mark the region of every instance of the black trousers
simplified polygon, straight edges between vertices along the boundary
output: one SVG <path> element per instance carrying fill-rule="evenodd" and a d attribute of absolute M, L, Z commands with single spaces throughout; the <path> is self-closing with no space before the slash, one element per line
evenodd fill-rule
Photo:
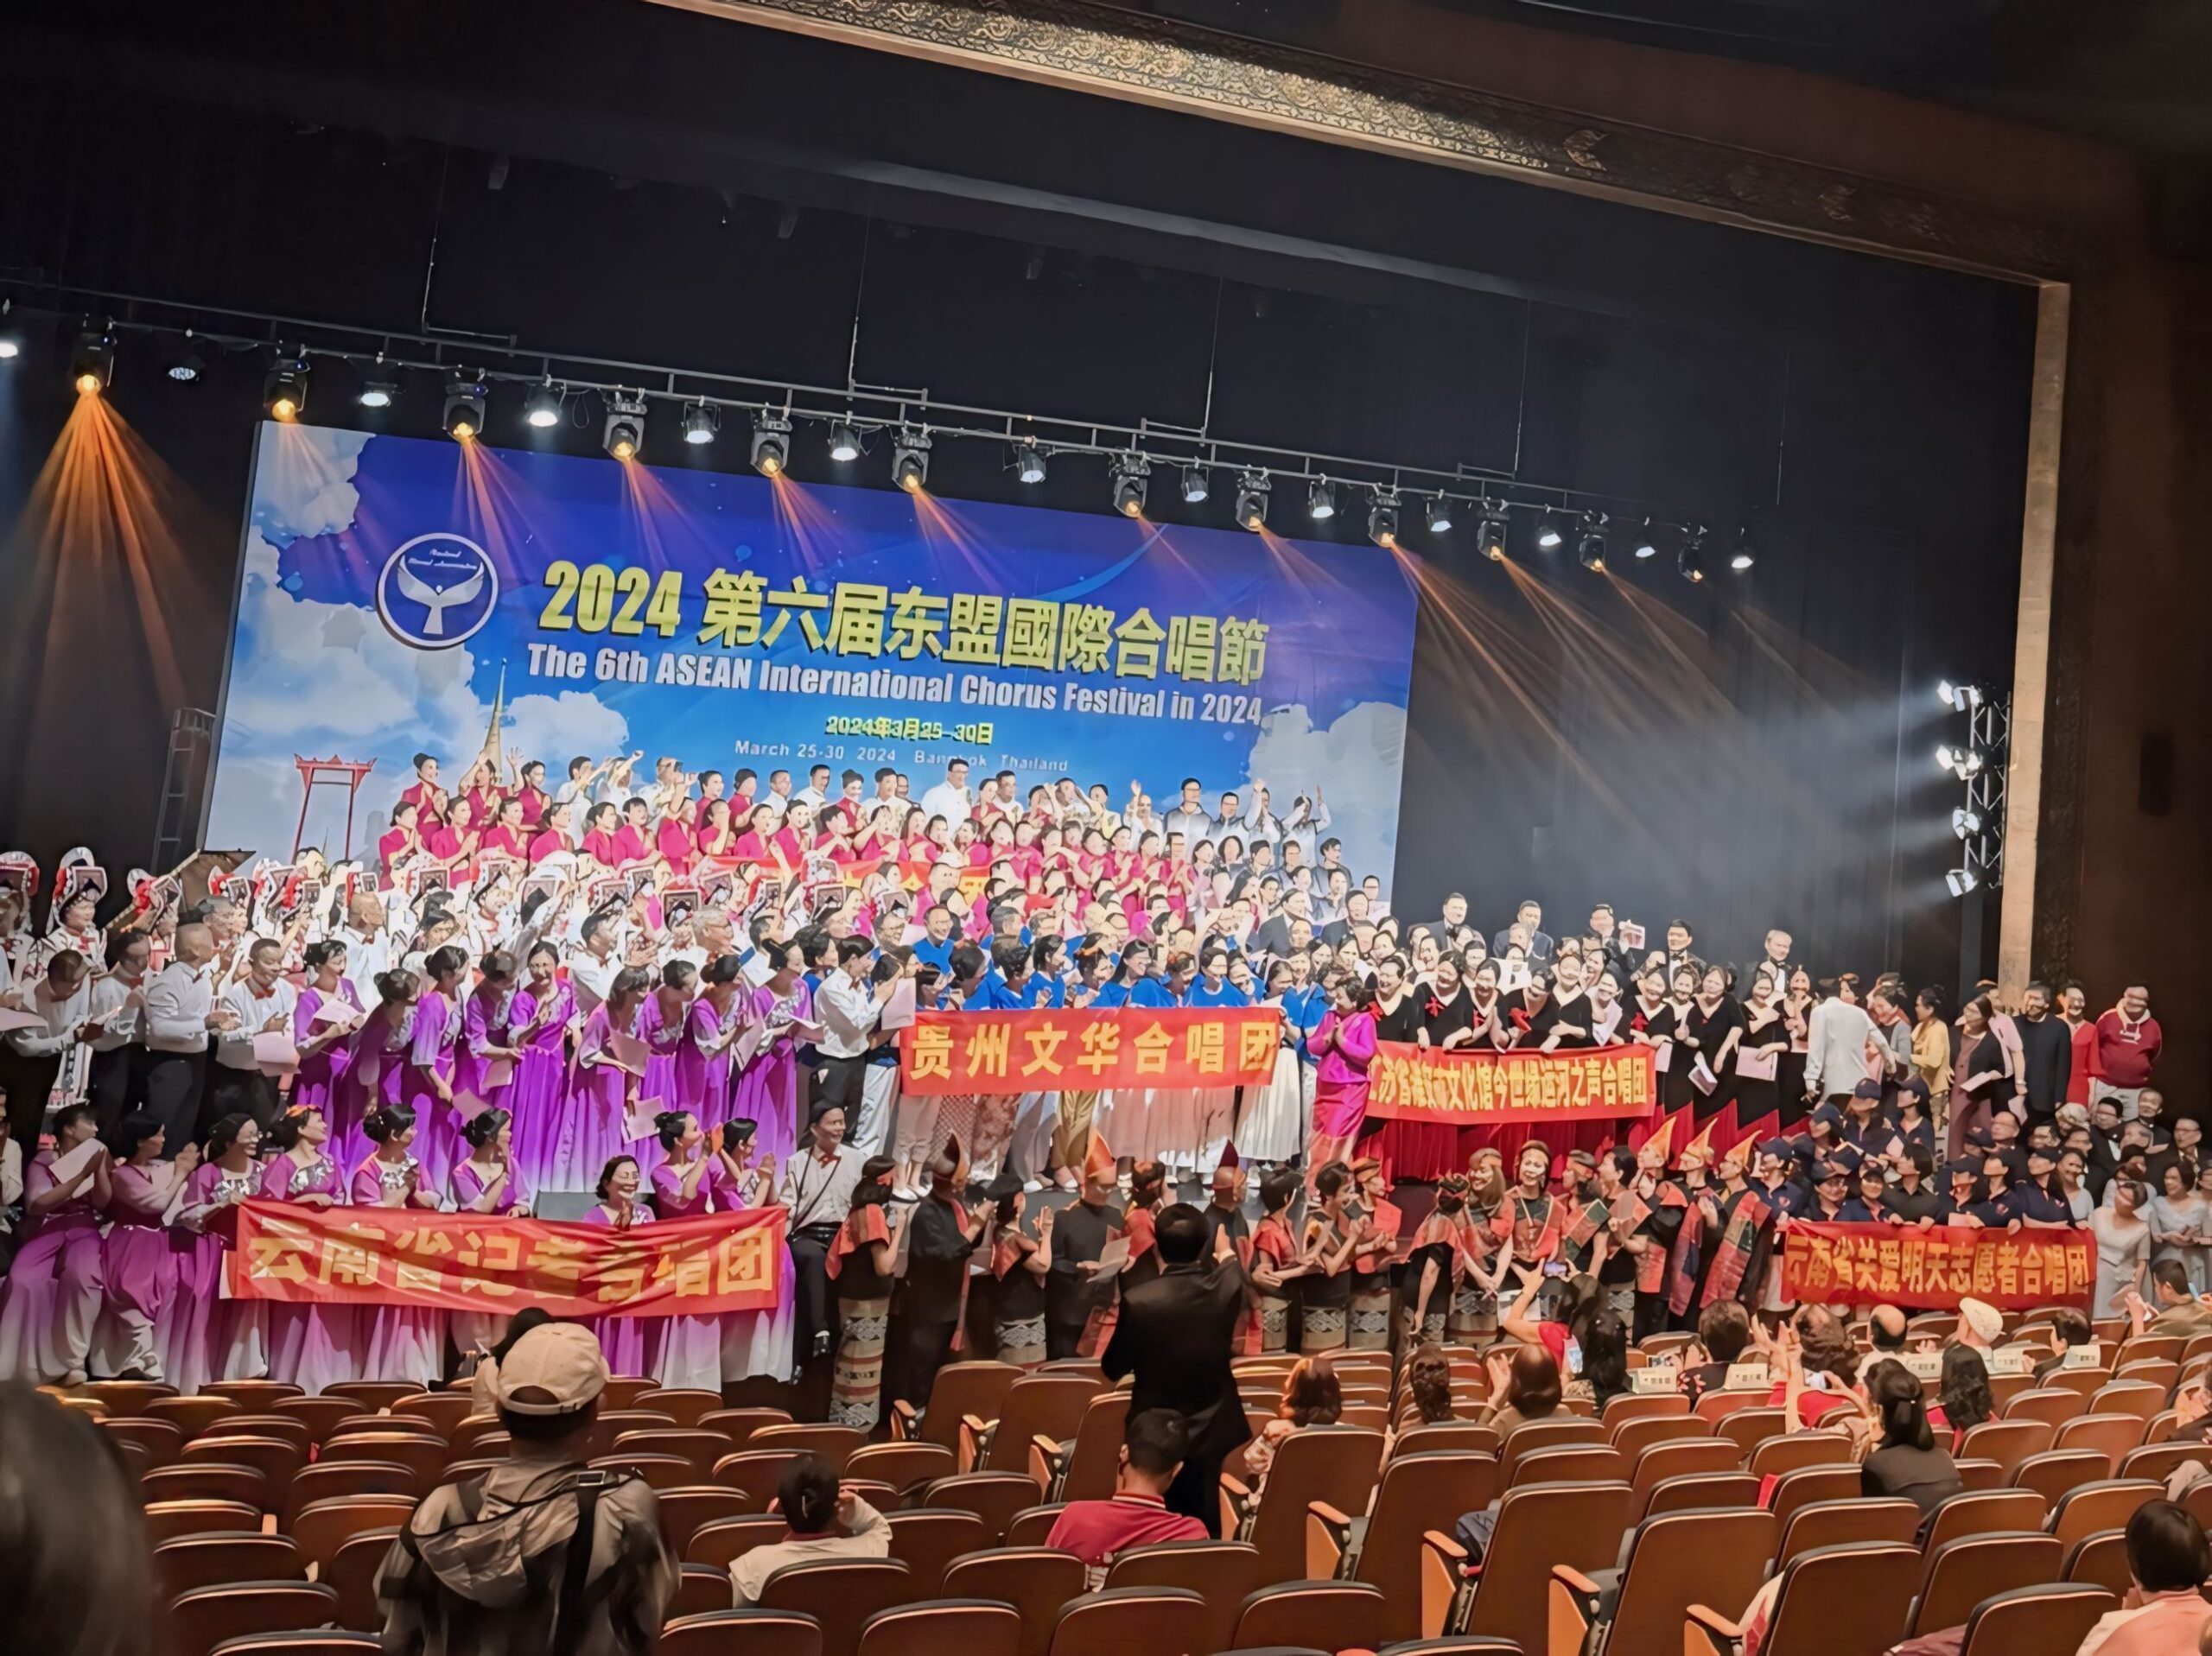
<path fill-rule="evenodd" d="M 91 1053 L 89 1059 L 87 1101 L 94 1110 L 103 1139 L 110 1139 L 117 1124 L 137 1102 L 137 1088 L 143 1082 L 144 1049 L 128 1044 L 112 1050 Z"/>
<path fill-rule="evenodd" d="M 166 1137 L 164 1157 L 171 1160 L 186 1144 L 196 1141 L 208 1056 L 205 1052 L 189 1053 L 149 1051 L 144 1082 L 144 1108 L 162 1121 Z"/>
<path fill-rule="evenodd" d="M 823 1057 L 818 1072 L 817 1107 L 835 1104 L 847 1113 L 849 1131 L 862 1102 L 867 1060 L 865 1056 L 850 1058 Z"/>
<path fill-rule="evenodd" d="M 1219 1453 L 1194 1453 L 1186 1457 L 1164 1498 L 1168 1511 L 1198 1519 L 1210 1538 L 1220 1538 L 1220 1507 L 1219 1479 L 1225 1456 Z"/>
<path fill-rule="evenodd" d="M 1046 1345 L 1047 1361 L 1060 1361 L 1080 1356 L 1079 1345 L 1089 1320 L 1087 1314 L 1084 1320 L 1075 1322 L 1054 1321 L 1048 1317 L 1046 1326 Z"/>
<path fill-rule="evenodd" d="M 919 1410 L 927 1405 L 936 1374 L 948 1358 L 957 1323 L 951 1321 L 919 1323 L 909 1322 L 899 1323 L 893 1349 L 894 1381 L 891 1394 L 893 1401 L 906 1400 Z"/>
<path fill-rule="evenodd" d="M 264 1133 L 276 1117 L 282 1103 L 276 1079 L 256 1070 L 241 1069 L 209 1060 L 197 1124 L 199 1135 L 203 1139 L 216 1123 L 229 1114 L 242 1114 L 251 1116 Z"/>
<path fill-rule="evenodd" d="M 795 1276 L 794 1366 L 803 1366 L 811 1355 L 815 1335 L 824 1330 L 835 1336 L 839 1327 L 831 1304 L 826 1260 L 838 1228 L 833 1225 L 810 1225 L 791 1234 L 789 1240 Z"/>
<path fill-rule="evenodd" d="M 10 1047 L 0 1045 L 0 1082 L 7 1090 L 6 1107 L 10 1138 L 21 1147 L 26 1167 L 37 1151 L 38 1137 L 63 1060 L 62 1055 L 32 1056 L 18 1053 Z"/>

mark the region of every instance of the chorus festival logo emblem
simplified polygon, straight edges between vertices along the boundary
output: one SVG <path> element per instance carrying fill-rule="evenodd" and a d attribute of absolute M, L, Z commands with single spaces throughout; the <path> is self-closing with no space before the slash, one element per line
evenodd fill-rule
<path fill-rule="evenodd" d="M 398 547 L 386 561 L 375 586 L 376 606 L 382 621 L 395 638 L 415 648 L 435 651 L 459 645 L 481 629 L 491 617 L 499 594 L 499 577 L 486 551 L 473 541 L 450 532 L 434 532 L 415 537 Z"/>

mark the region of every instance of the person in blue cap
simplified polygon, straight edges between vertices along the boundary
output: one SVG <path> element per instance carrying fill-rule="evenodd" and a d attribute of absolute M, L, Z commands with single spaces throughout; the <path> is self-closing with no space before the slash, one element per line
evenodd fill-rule
<path fill-rule="evenodd" d="M 1948 1227 L 1957 1223 L 1980 1199 L 1980 1164 L 1976 1158 L 1961 1156 L 1946 1163 L 1943 1169 L 1943 1198 L 1934 1218 L 1936 1225 Z"/>
<path fill-rule="evenodd" d="M 1853 1170 L 1840 1159 L 1829 1159 L 1818 1164 L 1813 1171 L 1814 1183 L 1812 1202 L 1802 1216 L 1809 1222 L 1828 1223 L 1843 1222 L 1847 1217 L 1844 1211 L 1853 1184 Z"/>
<path fill-rule="evenodd" d="M 1856 1193 L 1845 1202 L 1837 1217 L 1846 1223 L 1903 1223 L 1903 1218 L 1891 1210 L 1886 1199 L 1886 1187 L 1883 1164 L 1876 1159 L 1862 1160 L 1856 1173 Z"/>
<path fill-rule="evenodd" d="M 2046 1143 L 2031 1144 L 2024 1154 L 2026 1176 L 2011 1191 L 2013 1212 L 2024 1227 L 2033 1228 L 2069 1228 L 2073 1223 L 2069 1201 L 2057 1185 L 2056 1172 L 2060 1152 Z"/>
<path fill-rule="evenodd" d="M 1881 1158 L 1888 1153 L 1897 1136 L 1882 1117 L 1883 1092 L 1879 1082 L 1869 1080 L 1859 1082 L 1854 1089 L 1847 1116 L 1840 1131 L 1840 1142 L 1865 1157 Z"/>

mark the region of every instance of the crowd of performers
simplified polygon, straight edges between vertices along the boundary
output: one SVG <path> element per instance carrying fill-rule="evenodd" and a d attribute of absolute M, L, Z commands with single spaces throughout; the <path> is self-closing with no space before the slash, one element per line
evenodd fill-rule
<path fill-rule="evenodd" d="M 9 1131 L 0 1164 L 13 1259 L 0 1293 L 0 1372 L 54 1380 L 137 1373 L 182 1386 L 265 1374 L 310 1387 L 348 1374 L 432 1380 L 497 1327 L 414 1309 L 265 1305 L 219 1296 L 219 1209 L 242 1198 L 575 1217 L 611 1227 L 779 1202 L 787 1208 L 795 1283 L 772 1318 L 607 1318 L 601 1332 L 616 1370 L 706 1386 L 832 1356 L 838 1418 L 875 1418 L 883 1383 L 913 1396 L 973 1325 L 1018 1361 L 1093 1350 L 1122 1278 L 1147 1269 L 1147 1214 L 1195 1178 L 1252 1266 L 1255 1348 L 1386 1344 L 1412 1329 L 1472 1334 L 1546 1268 L 1591 1272 L 1647 1332 L 1719 1296 L 1765 1297 L 1777 1223 L 1877 1201 L 1903 1220 L 1923 1197 L 1969 1215 L 2005 1202 L 2040 1224 L 2051 1167 L 1958 1165 L 1980 1148 L 2028 1158 L 2073 1106 L 2137 1110 L 2159 1039 L 2143 985 L 2090 1019 L 2079 986 L 2034 987 L 2009 1013 L 1978 989 L 1955 1018 L 1938 992 L 1812 975 L 1779 930 L 1743 969 L 1707 962 L 1679 920 L 1652 943 L 1601 903 L 1579 933 L 1552 937 L 1535 902 L 1486 937 L 1456 893 L 1421 923 L 1389 912 L 1376 877 L 1344 867 L 1318 793 L 1277 811 L 1263 783 L 1206 804 L 1195 781 L 1161 814 L 1146 795 L 994 777 L 972 788 L 957 761 L 912 805 L 903 775 L 829 777 L 689 775 L 665 759 L 642 787 L 630 760 L 574 762 L 556 794 L 537 764 L 476 765 L 449 794 L 425 756 L 371 867 L 300 855 L 217 876 L 204 898 L 134 873 L 117 904 L 86 853 L 56 871 L 46 931 L 32 929 L 39 870 L 0 857 L 1 1069 Z M 1284 1015 L 1274 1078 L 1266 1087 L 902 1099 L 889 1008 L 909 984 L 918 1009 L 1277 1006 Z M 1654 1049 L 1658 1107 L 1648 1122 L 1477 1129 L 1367 1119 L 1366 1070 L 1380 1042 L 1501 1050 L 1642 1044 Z M 1435 1183 L 1433 1207 L 1409 1234 L 1390 1192 L 1408 1179 Z"/>

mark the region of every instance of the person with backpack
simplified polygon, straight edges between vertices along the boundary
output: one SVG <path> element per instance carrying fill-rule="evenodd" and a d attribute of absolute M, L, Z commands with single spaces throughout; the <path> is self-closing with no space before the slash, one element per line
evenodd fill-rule
<path fill-rule="evenodd" d="M 378 1570 L 375 1591 L 386 1615 L 382 1646 L 388 1656 L 619 1656 L 655 1649 L 666 1608 L 676 1595 L 679 1568 L 662 1534 L 652 1489 L 633 1475 L 588 1468 L 588 1438 L 609 1374 L 604 1355 L 590 1330 L 575 1323 L 550 1323 L 528 1330 L 507 1351 L 492 1382 L 497 1413 L 511 1440 L 506 1463 L 475 1479 L 440 1487 L 420 1503 Z"/>

